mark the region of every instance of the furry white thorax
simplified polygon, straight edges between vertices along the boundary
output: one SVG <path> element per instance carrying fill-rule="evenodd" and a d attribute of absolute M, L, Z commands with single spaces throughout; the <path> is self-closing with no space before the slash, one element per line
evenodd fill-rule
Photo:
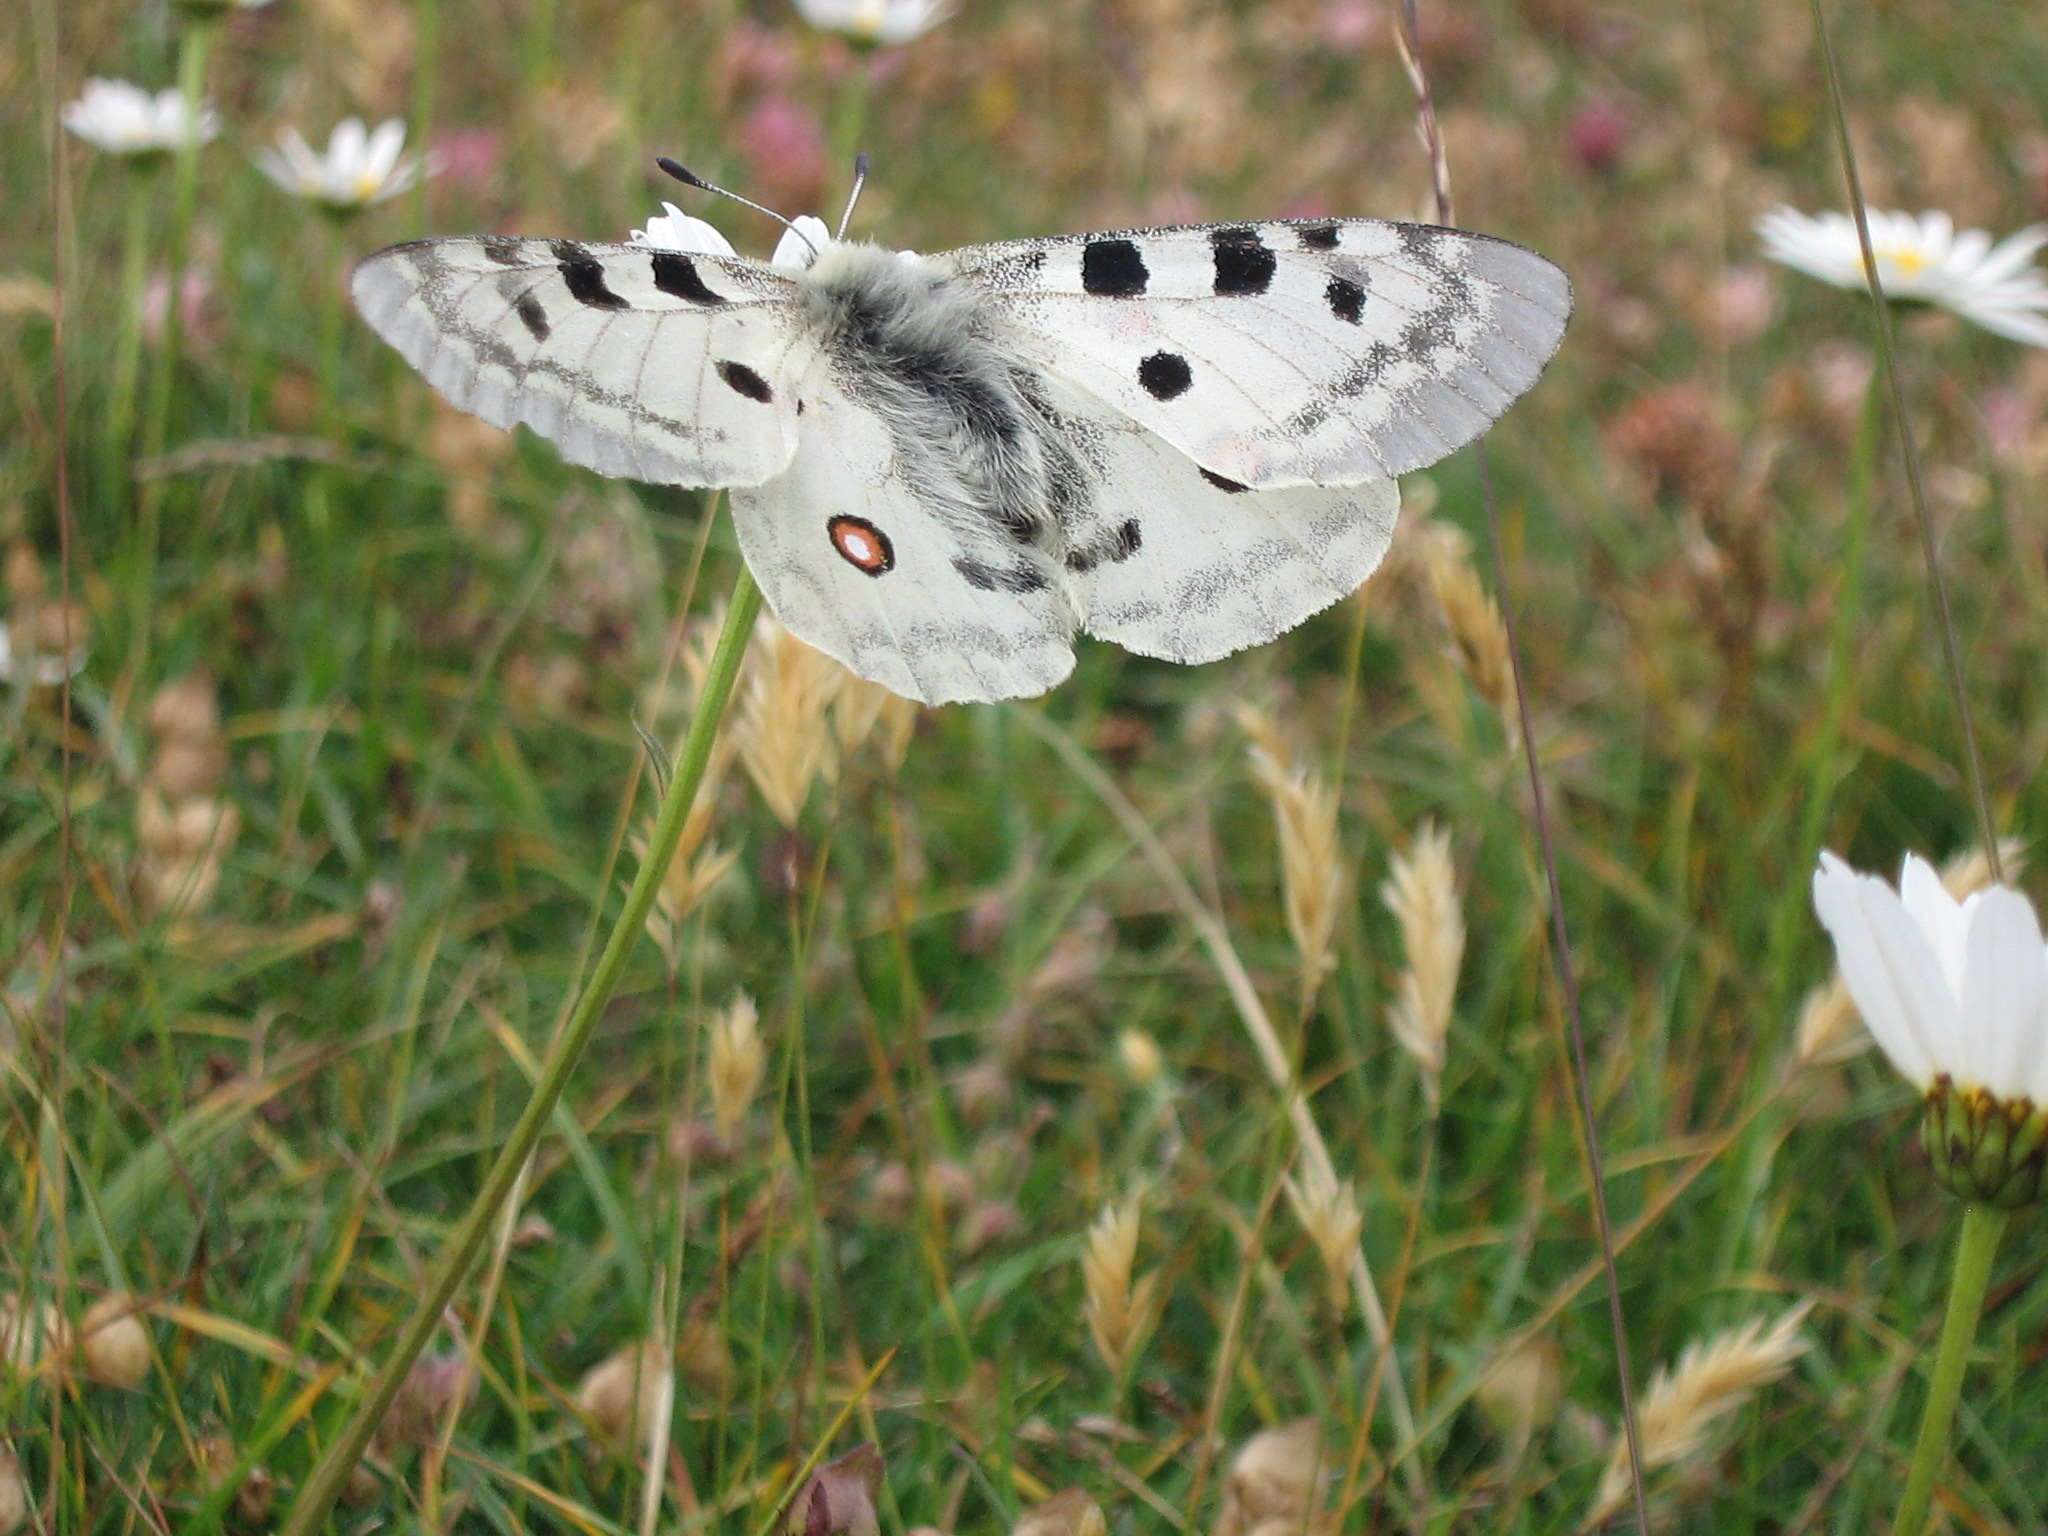
<path fill-rule="evenodd" d="M 963 532 L 999 522 L 1013 546 L 1015 565 L 983 572 L 991 587 L 1020 592 L 1064 585 L 1058 499 L 1080 481 L 1036 376 L 1004 341 L 1000 317 L 983 294 L 915 253 L 891 251 L 877 245 L 834 241 L 796 278 L 809 318 L 823 342 L 840 386 L 883 419 L 896 446 L 897 468 L 920 501 Z"/>

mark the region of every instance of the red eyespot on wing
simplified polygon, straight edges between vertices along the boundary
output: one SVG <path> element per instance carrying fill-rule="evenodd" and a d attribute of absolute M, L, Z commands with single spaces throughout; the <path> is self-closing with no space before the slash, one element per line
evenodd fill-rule
<path fill-rule="evenodd" d="M 877 526 L 867 520 L 849 515 L 840 515 L 829 520 L 827 526 L 828 535 L 837 553 L 856 568 L 871 576 L 879 576 L 892 569 L 895 563 L 892 543 Z"/>

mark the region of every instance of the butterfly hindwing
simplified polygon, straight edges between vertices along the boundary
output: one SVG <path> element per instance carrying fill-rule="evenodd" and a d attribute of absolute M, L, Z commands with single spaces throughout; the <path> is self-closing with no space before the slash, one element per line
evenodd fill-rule
<path fill-rule="evenodd" d="M 821 365 L 803 383 L 803 431 L 787 471 L 763 485 L 735 489 L 730 496 L 741 550 L 772 609 L 789 630 L 863 677 L 930 704 L 1039 695 L 1071 671 L 1074 613 L 1049 553 L 1006 534 L 993 520 L 977 523 L 943 515 L 942 505 L 916 479 L 915 463 L 882 416 L 862 405 Z"/>
<path fill-rule="evenodd" d="M 1136 652 L 1182 663 L 1205 663 L 1271 639 L 1352 593 L 1378 565 L 1390 541 L 1398 504 L 1397 485 L 1384 479 L 1353 486 L 1256 490 L 1206 470 L 1138 423 L 1067 386 L 1050 385 L 1056 431 L 1087 470 L 1090 488 L 1086 513 L 1063 529 L 1066 567 L 1086 633 Z"/>
<path fill-rule="evenodd" d="M 796 448 L 798 413 L 792 382 L 809 365 L 815 346 L 791 318 L 792 281 L 763 263 L 728 257 L 556 240 L 483 237 L 430 240 L 395 246 L 364 260 L 353 277 L 355 300 L 367 320 L 456 405 L 502 428 L 524 423 L 556 443 L 567 460 L 604 473 L 658 483 L 727 486 L 761 483 L 782 471 Z"/>
<path fill-rule="evenodd" d="M 1570 284 L 1552 263 L 1520 247 L 1455 229 L 1367 220 L 1311 220 L 1193 226 L 1010 242 L 964 249 L 932 258 L 988 290 L 1020 354 L 1140 423 L 1217 475 L 1258 488 L 1351 484 L 1392 477 L 1436 460 L 1475 438 L 1531 384 L 1557 346 L 1571 307 Z"/>

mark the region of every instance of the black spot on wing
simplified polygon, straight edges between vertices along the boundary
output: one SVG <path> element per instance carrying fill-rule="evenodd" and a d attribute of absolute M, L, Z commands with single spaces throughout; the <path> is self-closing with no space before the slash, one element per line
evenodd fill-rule
<path fill-rule="evenodd" d="M 536 342 L 546 342 L 551 330 L 544 308 L 531 292 L 520 294 L 514 303 L 514 310 Z"/>
<path fill-rule="evenodd" d="M 1046 577 L 1035 568 L 1024 566 L 999 569 L 966 557 L 958 557 L 951 561 L 957 573 L 971 586 L 982 591 L 1001 591 L 1021 595 L 1042 591 L 1049 585 Z"/>
<path fill-rule="evenodd" d="M 1249 488 L 1246 484 L 1235 481 L 1201 467 L 1199 471 L 1203 479 L 1220 490 L 1230 494 L 1245 493 Z"/>
<path fill-rule="evenodd" d="M 1134 518 L 1127 520 L 1104 536 L 1068 554 L 1064 562 L 1068 570 L 1076 574 L 1085 574 L 1101 565 L 1120 563 L 1135 554 L 1142 545 L 1140 524 Z"/>
<path fill-rule="evenodd" d="M 1088 241 L 1083 250 L 1081 273 L 1084 290 L 1093 295 L 1116 297 L 1132 297 L 1145 293 L 1150 275 L 1137 245 L 1128 239 L 1099 239 Z"/>
<path fill-rule="evenodd" d="M 1214 292 L 1219 295 L 1258 295 L 1268 291 L 1277 267 L 1277 257 L 1263 242 L 1255 228 L 1232 226 L 1213 230 L 1210 236 L 1214 260 Z"/>
<path fill-rule="evenodd" d="M 1326 286 L 1325 298 L 1333 315 L 1354 325 L 1360 324 L 1367 294 L 1363 285 L 1344 277 L 1333 275 Z"/>
<path fill-rule="evenodd" d="M 488 259 L 501 265 L 517 266 L 523 263 L 519 242 L 501 238 L 487 238 L 481 241 L 481 248 Z"/>
<path fill-rule="evenodd" d="M 657 289 L 673 297 L 708 306 L 722 305 L 726 300 L 705 285 L 695 263 L 687 254 L 669 251 L 658 251 L 652 254 L 652 278 Z"/>
<path fill-rule="evenodd" d="M 1138 379 L 1147 392 L 1160 401 L 1171 400 L 1186 392 L 1192 382 L 1192 370 L 1185 358 L 1179 354 L 1161 351 L 1149 355 L 1141 360 L 1138 367 Z"/>
<path fill-rule="evenodd" d="M 1339 243 L 1339 229 L 1335 223 L 1296 227 L 1297 238 L 1302 248 L 1310 250 L 1335 250 Z"/>
<path fill-rule="evenodd" d="M 602 264 L 584 248 L 568 241 L 555 241 L 551 246 L 566 286 L 577 301 L 587 306 L 610 310 L 619 310 L 627 307 L 627 301 L 610 289 L 605 280 L 605 270 Z"/>
<path fill-rule="evenodd" d="M 718 375 L 734 391 L 745 397 L 761 403 L 770 403 L 773 398 L 773 391 L 768 381 L 756 371 L 738 361 L 720 360 L 714 364 Z"/>

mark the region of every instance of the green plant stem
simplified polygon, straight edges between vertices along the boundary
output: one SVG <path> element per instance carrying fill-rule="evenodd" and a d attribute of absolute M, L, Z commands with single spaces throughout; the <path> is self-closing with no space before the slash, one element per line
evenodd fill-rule
<path fill-rule="evenodd" d="M 1919 457 L 1896 360 L 1891 314 L 1879 276 L 1854 149 L 1848 127 L 1839 72 L 1822 0 L 1810 0 L 1825 76 L 1868 287 L 1873 303 L 1880 372 L 1887 385 L 1921 544 L 1925 569 L 1962 739 L 1964 764 L 1992 882 L 2004 883 L 1996 826 L 1989 800 L 1981 754 L 1962 664 L 1956 627 L 1926 499 Z"/>
<path fill-rule="evenodd" d="M 322 211 L 318 239 L 317 282 L 319 414 L 322 431 L 331 437 L 339 437 L 338 408 L 345 306 L 342 267 L 345 240 L 343 230 L 353 211 Z"/>
<path fill-rule="evenodd" d="M 1954 1270 L 1927 1401 L 1904 1493 L 1892 1530 L 1892 1536 L 1919 1536 L 1925 1526 L 1935 1477 L 1946 1457 L 1967 1358 L 1975 1336 L 1996 1252 L 2009 1217 L 2007 1212 L 1982 1203 L 1966 1204 L 1957 1243 Z"/>
<path fill-rule="evenodd" d="M 214 26 L 213 20 L 188 19 L 180 32 L 179 85 L 187 108 L 187 132 L 176 154 L 167 256 L 168 282 L 163 337 L 150 381 L 142 441 L 142 456 L 153 459 L 164 451 L 182 351 L 182 301 L 190 228 L 196 202 L 198 157 L 202 146 L 198 130 Z M 144 480 L 137 498 L 137 523 L 129 599 L 131 628 L 128 670 L 137 673 L 149 646 L 162 499 L 167 481 L 161 476 Z"/>
<path fill-rule="evenodd" d="M 870 51 L 856 46 L 848 70 L 832 107 L 829 141 L 833 166 L 849 166 L 859 149 L 867 118 L 870 89 Z"/>
<path fill-rule="evenodd" d="M 140 376 L 141 315 L 145 299 L 149 219 L 158 166 L 137 162 L 130 167 L 122 259 L 121 310 L 106 414 L 103 470 L 110 507 L 119 508 L 129 501 L 128 455 L 136 414 L 136 398 Z"/>
<path fill-rule="evenodd" d="M 661 801 L 648 848 L 594 970 L 541 1070 L 531 1096 L 443 1253 L 385 1361 L 336 1440 L 317 1464 L 283 1529 L 283 1536 L 311 1536 L 322 1527 L 341 1489 L 389 1409 L 409 1369 L 441 1321 L 444 1308 L 473 1265 L 495 1219 L 550 1118 L 643 930 L 701 781 L 760 606 L 760 594 L 742 566 L 680 758 Z"/>

